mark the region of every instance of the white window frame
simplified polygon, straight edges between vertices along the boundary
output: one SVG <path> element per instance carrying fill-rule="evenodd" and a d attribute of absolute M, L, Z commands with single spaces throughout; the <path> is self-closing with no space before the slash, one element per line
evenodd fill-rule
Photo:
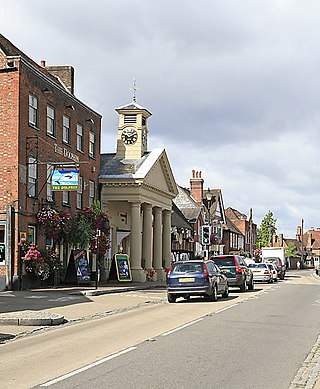
<path fill-rule="evenodd" d="M 89 180 L 89 206 L 91 206 L 95 198 L 95 182 L 91 180 Z"/>
<path fill-rule="evenodd" d="M 32 243 L 31 242 L 36 244 L 37 243 L 36 238 L 37 240 L 37 230 L 36 226 L 32 225 L 28 225 L 27 230 L 27 242 L 30 243 Z"/>
<path fill-rule="evenodd" d="M 80 175 L 79 177 L 79 181 L 77 193 L 77 201 L 76 205 L 77 209 L 81 209 L 82 208 L 83 200 L 83 179 Z"/>
<path fill-rule="evenodd" d="M 63 115 L 63 143 L 70 144 L 70 118 L 67 116 Z"/>
<path fill-rule="evenodd" d="M 27 188 L 27 192 L 29 197 L 36 197 L 37 193 L 37 187 L 38 175 L 37 162 L 36 158 L 32 157 L 28 157 L 28 173 Z"/>
<path fill-rule="evenodd" d="M 90 131 L 89 134 L 89 155 L 91 158 L 95 158 L 95 135 L 94 133 Z"/>
<path fill-rule="evenodd" d="M 51 106 L 48 105 L 47 108 L 47 134 L 52 135 L 50 136 L 55 136 L 55 109 Z"/>
<path fill-rule="evenodd" d="M 78 123 L 77 126 L 77 150 L 83 152 L 83 127 L 82 125 Z"/>
<path fill-rule="evenodd" d="M 68 206 L 70 205 L 70 192 L 68 191 L 63 191 L 62 194 L 62 204 Z"/>
<path fill-rule="evenodd" d="M 54 200 L 54 193 L 51 188 L 53 187 L 51 187 L 52 169 L 51 171 L 52 167 L 50 164 L 47 164 L 47 185 L 46 183 L 47 189 L 47 195 L 46 193 L 47 201 L 49 202 L 53 202 Z"/>
<path fill-rule="evenodd" d="M 35 127 L 39 126 L 38 125 L 38 99 L 35 95 L 31 94 L 29 94 L 29 124 L 30 124 Z"/>

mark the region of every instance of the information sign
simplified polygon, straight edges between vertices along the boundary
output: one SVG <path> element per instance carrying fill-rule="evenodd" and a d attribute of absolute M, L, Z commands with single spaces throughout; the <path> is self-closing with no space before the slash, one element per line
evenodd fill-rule
<path fill-rule="evenodd" d="M 129 258 L 127 254 L 116 254 L 115 256 L 115 260 L 117 275 L 118 280 L 121 281 L 132 281 L 132 277 L 131 273 L 130 264 Z"/>
<path fill-rule="evenodd" d="M 79 171 L 76 169 L 53 169 L 52 173 L 51 188 L 52 191 L 76 191 L 78 190 L 79 178 Z"/>

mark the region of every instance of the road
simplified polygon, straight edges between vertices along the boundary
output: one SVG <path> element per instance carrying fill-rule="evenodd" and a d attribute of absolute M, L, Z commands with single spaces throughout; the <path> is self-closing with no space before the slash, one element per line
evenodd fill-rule
<path fill-rule="evenodd" d="M 307 272 L 292 272 L 286 280 L 273 285 L 259 285 L 254 292 L 240 293 L 236 290 L 230 293 L 229 299 L 221 299 L 215 304 L 202 299 L 180 300 L 175 304 L 168 304 L 165 300 L 165 291 L 134 292 L 118 297 L 125 299 L 146 299 L 159 302 L 115 315 L 59 328 L 10 342 L 1 346 L 0 366 L 1 388 L 29 388 L 36 386 L 58 388 L 193 388 L 288 388 L 299 368 L 317 339 L 320 331 L 320 283 Z"/>

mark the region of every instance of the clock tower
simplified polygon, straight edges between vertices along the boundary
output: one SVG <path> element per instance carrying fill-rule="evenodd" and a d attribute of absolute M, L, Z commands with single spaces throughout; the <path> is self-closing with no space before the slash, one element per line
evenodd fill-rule
<path fill-rule="evenodd" d="M 147 120 L 153 114 L 149 111 L 135 102 L 135 93 L 132 102 L 116 109 L 119 115 L 118 133 L 117 144 L 116 158 L 125 159 L 140 159 L 147 150 L 148 136 Z"/>

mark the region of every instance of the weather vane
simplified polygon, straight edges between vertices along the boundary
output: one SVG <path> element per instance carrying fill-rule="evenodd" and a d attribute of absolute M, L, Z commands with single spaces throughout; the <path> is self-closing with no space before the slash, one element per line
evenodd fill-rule
<path fill-rule="evenodd" d="M 132 101 L 136 102 L 136 93 L 137 89 L 136 84 L 136 78 L 134 78 L 133 81 L 133 88 L 129 88 L 132 90 L 133 90 L 133 96 Z"/>

